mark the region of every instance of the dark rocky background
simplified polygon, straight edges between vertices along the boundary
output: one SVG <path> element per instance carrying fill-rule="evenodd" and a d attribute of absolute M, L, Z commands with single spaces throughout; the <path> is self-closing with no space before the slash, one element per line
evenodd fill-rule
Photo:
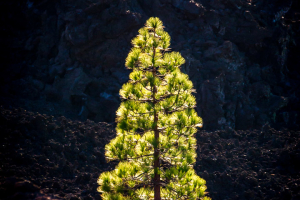
<path fill-rule="evenodd" d="M 271 126 L 298 129 L 300 120 L 299 106 L 300 64 L 298 56 L 300 48 L 300 2 L 296 0 L 216 0 L 212 1 L 158 0 L 151 1 L 135 0 L 26 0 L 1 1 L 1 32 L 2 62 L 0 75 L 1 87 L 1 96 L 0 103 L 6 107 L 20 107 L 56 116 L 63 116 L 84 121 L 88 119 L 98 122 L 114 122 L 115 112 L 120 103 L 118 92 L 123 83 L 127 82 L 129 71 L 125 69 L 124 63 L 131 46 L 130 41 L 150 16 L 158 16 L 163 22 L 172 39 L 172 50 L 181 52 L 187 63 L 181 69 L 190 76 L 197 91 L 197 111 L 204 120 L 204 129 L 209 130 L 233 129 L 242 130 L 261 127 L 268 122 Z"/>
<path fill-rule="evenodd" d="M 197 111 L 204 121 L 204 130 L 197 133 L 198 145 L 198 158 L 195 167 L 197 173 L 207 181 L 209 196 L 215 200 L 248 199 L 300 200 L 300 139 L 299 135 L 300 115 L 299 99 L 300 95 L 300 2 L 296 0 L 197 0 L 193 1 L 177 0 L 71 0 L 12 0 L 0 2 L 1 18 L 0 116 L 0 199 L 35 199 L 39 200 L 54 199 L 99 199 L 96 180 L 101 172 L 113 169 L 115 163 L 106 163 L 104 156 L 104 145 L 115 136 L 114 125 L 115 112 L 120 103 L 118 92 L 123 83 L 127 82 L 130 71 L 124 68 L 125 59 L 131 47 L 130 41 L 136 35 L 138 30 L 150 16 L 157 16 L 162 20 L 171 37 L 172 49 L 181 52 L 187 62 L 181 69 L 189 75 L 197 91 Z"/>

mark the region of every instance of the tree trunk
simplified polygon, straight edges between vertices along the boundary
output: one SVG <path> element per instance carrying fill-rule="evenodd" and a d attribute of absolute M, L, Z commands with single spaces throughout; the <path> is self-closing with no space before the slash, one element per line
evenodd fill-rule
<path fill-rule="evenodd" d="M 160 166 L 159 161 L 159 143 L 157 143 L 157 145 L 158 146 L 154 147 L 154 200 L 161 200 L 160 187 L 160 175 L 158 172 Z M 157 91 L 156 92 L 156 87 L 154 84 L 154 86 L 152 89 L 153 98 L 154 110 L 154 125 L 155 123 L 154 131 L 155 139 L 157 142 L 159 142 L 159 132 L 157 127 L 158 117 L 158 116 L 156 112 L 155 107 L 156 102 L 155 95 Z M 155 78 L 156 74 L 156 69 L 154 66 L 154 62 L 153 65 L 153 75 Z M 153 46 L 153 57 L 154 59 L 155 55 L 156 50 Z M 155 28 L 154 30 L 154 39 L 155 37 Z"/>
<path fill-rule="evenodd" d="M 154 167 L 155 171 L 154 178 L 154 200 L 161 200 L 160 189 L 160 174 L 156 172 L 158 171 L 160 166 L 159 161 L 159 143 L 154 149 Z M 154 129 L 155 139 L 157 141 L 159 141 L 159 132 L 157 128 L 157 124 L 158 118 L 156 113 L 154 110 L 154 123 L 156 124 Z"/>
<path fill-rule="evenodd" d="M 154 147 L 154 167 L 155 171 L 154 178 L 154 200 L 161 200 L 160 189 L 160 174 L 157 173 L 157 170 L 159 170 L 159 152 L 158 145 L 155 149 Z M 157 129 L 157 124 L 155 132 L 154 130 L 156 142 L 157 141 L 159 140 L 159 133 Z M 157 115 L 156 118 L 157 120 Z"/>

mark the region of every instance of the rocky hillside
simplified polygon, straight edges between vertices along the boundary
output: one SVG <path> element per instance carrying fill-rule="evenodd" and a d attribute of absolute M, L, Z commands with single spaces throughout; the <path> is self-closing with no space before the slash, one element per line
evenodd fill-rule
<path fill-rule="evenodd" d="M 73 121 L 63 117 L 56 117 L 27 111 L 23 109 L 8 110 L 0 107 L 0 128 L 1 132 L 0 139 L 0 200 L 47 200 L 51 199 L 82 200 L 99 200 L 100 196 L 97 192 L 97 177 L 104 171 L 112 170 L 117 163 L 106 163 L 104 156 L 104 146 L 115 136 L 114 125 L 102 122 L 96 123 L 89 120 L 85 122 Z M 277 131 L 265 125 L 264 129 L 251 131 L 217 131 L 211 132 L 201 131 L 196 134 L 198 145 L 197 151 L 198 157 L 194 167 L 197 173 L 207 181 L 208 195 L 214 200 L 300 200 L 300 167 L 299 163 L 300 157 L 300 131 L 291 131 L 285 130 Z"/>
<path fill-rule="evenodd" d="M 204 118 L 204 130 L 216 130 L 229 129 L 246 130 L 252 128 L 260 128 L 268 122 L 272 126 L 299 129 L 300 120 L 299 93 L 300 78 L 298 53 L 300 49 L 300 2 L 295 0 L 218 0 L 214 1 L 196 0 L 156 0 L 152 1 L 132 0 L 69 0 L 30 0 L 26 1 L 12 0 L 10 1 L 1 1 L 1 16 L 2 32 L 1 43 L 2 51 L 1 56 L 2 65 L 0 71 L 0 103 L 7 108 L 22 107 L 32 111 L 84 121 L 88 119 L 98 122 L 114 122 L 115 112 L 120 103 L 118 92 L 121 87 L 128 79 L 129 71 L 125 69 L 124 63 L 131 46 L 130 41 L 136 35 L 138 30 L 150 16 L 157 16 L 162 20 L 172 39 L 171 49 L 181 52 L 187 62 L 181 69 L 189 75 L 197 91 L 197 112 Z"/>

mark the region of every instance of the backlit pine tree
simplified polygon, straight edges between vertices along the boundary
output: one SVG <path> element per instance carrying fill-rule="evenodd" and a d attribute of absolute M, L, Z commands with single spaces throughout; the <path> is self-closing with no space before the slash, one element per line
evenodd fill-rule
<path fill-rule="evenodd" d="M 196 157 L 196 140 L 193 136 L 202 125 L 202 120 L 193 109 L 196 104 L 195 98 L 191 93 L 195 91 L 192 84 L 187 75 L 180 72 L 180 67 L 185 61 L 179 52 L 169 52 L 170 38 L 169 34 L 163 30 L 163 23 L 157 18 L 151 17 L 139 31 L 139 35 L 132 40 L 133 47 L 126 60 L 126 67 L 133 70 L 128 83 L 124 84 L 119 94 L 124 100 L 117 111 L 117 136 L 105 146 L 107 161 L 117 160 L 121 161 L 114 171 L 102 173 L 98 180 L 98 191 L 102 193 L 102 198 L 106 200 L 137 199 L 145 200 L 150 199 L 158 200 L 165 199 L 186 199 L 190 200 L 199 199 L 211 199 L 205 196 L 206 182 L 196 174 L 193 168 Z"/>

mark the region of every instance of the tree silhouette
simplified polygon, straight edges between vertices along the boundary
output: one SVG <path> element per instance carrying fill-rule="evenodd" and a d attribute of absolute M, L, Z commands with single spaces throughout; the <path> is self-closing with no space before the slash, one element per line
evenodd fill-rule
<path fill-rule="evenodd" d="M 202 120 L 193 109 L 196 103 L 195 97 L 191 93 L 195 91 L 192 82 L 188 79 L 188 75 L 181 73 L 179 68 L 185 61 L 179 52 L 169 52 L 170 40 L 169 34 L 163 30 L 163 25 L 159 18 L 151 17 L 139 31 L 139 35 L 132 40 L 133 47 L 126 59 L 126 67 L 133 70 L 128 83 L 124 84 L 120 92 L 120 96 L 124 100 L 117 111 L 117 136 L 105 146 L 107 160 L 121 160 L 114 171 L 102 173 L 98 180 L 98 191 L 102 193 L 102 198 L 111 200 L 128 199 L 153 199 L 157 200 L 166 199 L 211 199 L 205 196 L 206 182 L 196 174 L 193 168 L 196 157 L 196 140 L 193 136 L 202 125 Z"/>

